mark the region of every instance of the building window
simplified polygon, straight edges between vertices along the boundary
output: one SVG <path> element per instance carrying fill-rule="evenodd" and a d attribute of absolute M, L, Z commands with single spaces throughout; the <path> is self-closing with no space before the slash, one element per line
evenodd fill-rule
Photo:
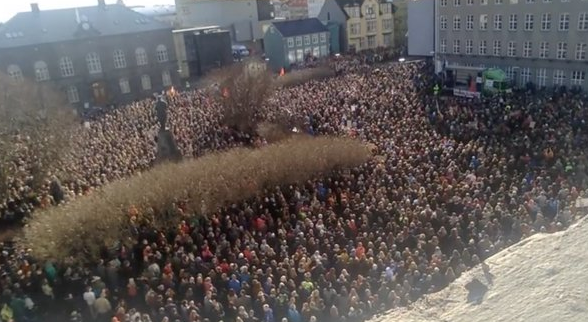
<path fill-rule="evenodd" d="M 586 53 L 588 45 L 585 43 L 578 43 L 576 46 L 575 55 L 575 59 L 578 60 L 585 60 L 586 58 Z"/>
<path fill-rule="evenodd" d="M 532 42 L 530 41 L 525 41 L 523 47 L 523 57 L 527 58 L 532 57 Z"/>
<path fill-rule="evenodd" d="M 527 31 L 532 31 L 534 26 L 534 15 L 532 14 L 526 14 L 525 17 L 525 26 L 524 30 Z"/>
<path fill-rule="evenodd" d="M 168 53 L 168 51 L 165 45 L 161 44 L 156 47 L 156 53 L 157 61 L 161 63 L 166 62 L 169 60 Z"/>
<path fill-rule="evenodd" d="M 473 5 L 474 4 L 474 0 L 467 0 L 467 5 Z"/>
<path fill-rule="evenodd" d="M 547 71 L 545 68 L 541 68 L 537 70 L 537 85 L 540 87 L 545 87 L 546 85 L 547 75 Z"/>
<path fill-rule="evenodd" d="M 9 65 L 7 69 L 8 76 L 15 82 L 21 82 L 24 80 L 21 68 L 17 65 L 13 64 L 11 65 Z"/>
<path fill-rule="evenodd" d="M 459 15 L 455 15 L 453 18 L 453 30 L 460 30 L 461 28 L 461 19 Z"/>
<path fill-rule="evenodd" d="M 288 60 L 290 64 L 294 64 L 296 61 L 296 52 L 294 50 L 290 50 L 288 53 Z"/>
<path fill-rule="evenodd" d="M 382 22 L 382 29 L 388 31 L 393 29 L 393 20 L 391 19 L 383 19 Z"/>
<path fill-rule="evenodd" d="M 468 39 L 467 41 L 466 39 L 466 54 L 469 55 L 473 54 L 473 41 L 472 39 Z"/>
<path fill-rule="evenodd" d="M 516 31 L 518 27 L 518 15 L 516 14 L 511 14 L 509 17 L 509 30 L 512 31 Z"/>
<path fill-rule="evenodd" d="M 353 35 L 360 35 L 361 33 L 361 24 L 359 23 L 352 23 L 350 26 L 350 34 Z M 298 42 L 298 37 L 297 39 L 297 44 Z M 301 46 L 301 43 L 300 44 Z"/>
<path fill-rule="evenodd" d="M 353 18 L 359 18 L 360 16 L 360 8 L 357 6 L 353 7 L 347 8 L 347 12 L 350 17 Z"/>
<path fill-rule="evenodd" d="M 366 18 L 371 19 L 375 19 L 376 17 L 375 11 L 373 5 L 369 5 L 368 7 L 367 5 L 365 12 Z"/>
<path fill-rule="evenodd" d="M 565 31 L 569 30 L 570 18 L 570 14 L 568 13 L 562 13 L 560 14 L 559 23 L 559 30 L 561 31 Z"/>
<path fill-rule="evenodd" d="M 559 42 L 557 48 L 557 54 L 556 58 L 562 60 L 567 59 L 567 43 L 565 42 Z"/>
<path fill-rule="evenodd" d="M 319 38 L 318 34 L 313 34 L 312 37 L 312 43 L 314 44 L 318 44 L 319 40 Z"/>
<path fill-rule="evenodd" d="M 461 0 L 454 0 L 453 3 L 454 1 L 454 6 L 459 7 L 457 6 L 461 6 Z"/>
<path fill-rule="evenodd" d="M 542 14 L 541 23 L 541 30 L 544 31 L 549 31 L 551 28 L 551 13 L 544 13 Z"/>
<path fill-rule="evenodd" d="M 377 21 L 375 20 L 370 20 L 366 22 L 366 28 L 368 33 L 373 33 L 377 31 Z"/>
<path fill-rule="evenodd" d="M 520 84 L 521 86 L 525 86 L 530 82 L 532 74 L 530 68 L 526 67 L 521 69 L 520 78 Z"/>
<path fill-rule="evenodd" d="M 453 42 L 453 54 L 460 54 L 460 41 L 459 39 L 455 39 Z"/>
<path fill-rule="evenodd" d="M 386 33 L 388 34 L 383 34 L 383 42 L 385 47 L 389 47 L 393 45 L 393 37 L 392 33 Z"/>
<path fill-rule="evenodd" d="M 140 47 L 135 50 L 136 61 L 138 66 L 148 65 L 148 57 L 145 49 L 141 47 Z"/>
<path fill-rule="evenodd" d="M 119 81 L 119 85 L 121 93 L 123 94 L 127 94 L 131 92 L 129 80 L 126 78 L 121 78 Z"/>
<path fill-rule="evenodd" d="M 101 73 L 102 71 L 100 58 L 98 54 L 94 52 L 87 54 L 86 59 L 86 61 L 89 73 L 92 74 Z"/>
<path fill-rule="evenodd" d="M 152 86 L 151 81 L 151 79 L 149 75 L 142 75 L 141 78 L 141 82 L 143 90 L 151 90 Z"/>
<path fill-rule="evenodd" d="M 549 58 L 549 43 L 547 42 L 541 42 L 540 44 L 540 48 L 539 57 L 542 58 Z"/>
<path fill-rule="evenodd" d="M 488 4 L 488 0 L 480 0 L 480 5 L 487 5 Z"/>
<path fill-rule="evenodd" d="M 498 14 L 494 15 L 494 29 L 497 30 L 502 30 L 502 23 L 503 23 L 502 19 L 502 15 L 501 14 Z"/>
<path fill-rule="evenodd" d="M 380 6 L 381 10 L 383 14 L 391 14 L 392 12 L 392 8 L 391 3 L 382 3 Z"/>
<path fill-rule="evenodd" d="M 43 61 L 36 61 L 34 65 L 35 75 L 36 81 L 40 82 L 41 81 L 45 81 L 50 79 L 50 76 L 47 64 Z"/>
<path fill-rule="evenodd" d="M 294 46 L 294 39 L 292 37 L 288 37 L 290 38 L 287 38 L 287 43 L 289 48 L 293 48 Z"/>
<path fill-rule="evenodd" d="M 113 56 L 114 63 L 114 67 L 118 69 L 122 68 L 126 68 L 126 58 L 124 52 L 121 50 L 115 50 Z"/>
<path fill-rule="evenodd" d="M 485 40 L 480 40 L 479 45 L 479 55 L 487 55 L 487 41 Z"/>
<path fill-rule="evenodd" d="M 172 85 L 172 81 L 171 74 L 168 70 L 164 70 L 162 73 L 162 83 L 164 87 L 168 87 Z"/>
<path fill-rule="evenodd" d="M 80 101 L 79 94 L 77 87 L 72 85 L 67 88 L 66 93 L 69 103 L 77 103 Z"/>
<path fill-rule="evenodd" d="M 526 3 L 529 4 L 535 3 L 535 0 L 526 0 Z"/>
<path fill-rule="evenodd" d="M 510 66 L 506 68 L 505 72 L 507 79 L 511 80 L 512 82 L 515 78 L 515 67 L 511 66 Z"/>
<path fill-rule="evenodd" d="M 313 57 L 321 57 L 320 53 L 320 49 L 317 45 L 317 47 L 313 47 L 313 51 L 312 53 Z"/>
<path fill-rule="evenodd" d="M 65 57 L 60 58 L 59 63 L 60 72 L 62 77 L 69 77 L 74 76 L 75 73 L 73 63 L 70 57 L 66 56 L 63 56 Z"/>
<path fill-rule="evenodd" d="M 482 30 L 487 30 L 488 26 L 488 15 L 486 14 L 481 14 L 480 17 L 480 24 L 479 29 Z"/>
<path fill-rule="evenodd" d="M 499 40 L 494 40 L 493 45 L 493 55 L 496 56 L 501 56 L 501 41 Z"/>
<path fill-rule="evenodd" d="M 440 0 L 440 6 L 442 7 L 446 7 L 447 5 L 447 0 Z"/>
<path fill-rule="evenodd" d="M 473 30 L 474 26 L 474 16 L 472 15 L 467 15 L 466 18 L 466 30 Z"/>
<path fill-rule="evenodd" d="M 301 36 L 297 36 L 296 39 L 296 46 L 298 47 L 302 46 L 302 38 Z"/>
<path fill-rule="evenodd" d="M 494 3 L 497 5 L 502 5 L 503 4 L 503 0 L 494 0 Z"/>
<path fill-rule="evenodd" d="M 580 86 L 582 86 L 585 80 L 586 75 L 585 71 L 572 71 L 571 81 L 571 85 Z"/>
<path fill-rule="evenodd" d="M 440 16 L 440 29 L 442 30 L 446 30 L 447 28 L 447 16 Z"/>
<path fill-rule="evenodd" d="M 304 51 L 301 49 L 297 49 L 296 52 L 296 61 L 299 62 L 303 62 L 304 60 Z"/>
<path fill-rule="evenodd" d="M 376 36 L 372 35 L 367 37 L 367 42 L 368 48 L 375 48 L 376 46 Z"/>
<path fill-rule="evenodd" d="M 515 57 L 516 55 L 516 42 L 514 41 L 509 41 L 508 45 L 507 56 L 511 57 Z"/>
<path fill-rule="evenodd" d="M 588 31 L 588 12 L 583 12 L 578 14 L 578 30 L 581 31 Z"/>
<path fill-rule="evenodd" d="M 320 42 L 322 43 L 326 43 L 327 41 L 327 34 L 323 32 L 324 33 L 320 33 Z"/>
<path fill-rule="evenodd" d="M 309 46 L 311 44 L 311 40 L 309 35 L 305 35 L 304 38 L 304 44 L 305 46 Z"/>
<path fill-rule="evenodd" d="M 323 57 L 324 57 L 328 56 L 329 52 L 328 54 L 328 49 L 326 45 L 322 45 L 320 48 L 322 58 Z"/>
<path fill-rule="evenodd" d="M 442 53 L 446 53 L 447 51 L 447 40 L 445 39 L 441 39 L 440 44 L 440 52 Z"/>
<path fill-rule="evenodd" d="M 565 78 L 566 80 L 565 72 L 562 70 L 554 70 L 553 80 L 553 84 L 556 85 L 560 85 L 560 86 L 565 84 Z"/>

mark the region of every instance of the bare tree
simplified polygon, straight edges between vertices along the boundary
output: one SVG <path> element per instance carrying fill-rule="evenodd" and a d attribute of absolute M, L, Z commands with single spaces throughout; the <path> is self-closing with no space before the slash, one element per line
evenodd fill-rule
<path fill-rule="evenodd" d="M 61 168 L 63 157 L 68 149 L 71 135 L 71 130 L 75 124 L 76 117 L 73 109 L 69 107 L 60 93 L 47 85 L 26 80 L 16 81 L 4 74 L 0 74 L 0 204 L 4 201 L 8 195 L 11 178 L 19 166 L 27 172 L 33 189 L 37 188 L 48 178 L 50 174 Z"/>
<path fill-rule="evenodd" d="M 266 100 L 271 94 L 273 90 L 273 78 L 271 74 L 266 71 L 264 63 L 253 61 L 255 62 L 239 63 L 212 72 L 209 77 L 215 85 L 219 102 L 223 108 L 223 121 L 226 125 L 247 133 L 251 133 L 256 130 L 257 124 L 263 119 L 263 114 L 261 111 Z"/>

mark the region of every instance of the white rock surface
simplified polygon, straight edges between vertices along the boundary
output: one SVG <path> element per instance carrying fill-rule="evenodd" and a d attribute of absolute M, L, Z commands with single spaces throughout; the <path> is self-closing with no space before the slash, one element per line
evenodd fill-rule
<path fill-rule="evenodd" d="M 502 321 L 507 322 L 529 321 L 538 322 L 588 321 L 588 216 L 564 231 L 554 234 L 537 234 L 497 254 L 486 261 L 493 276 L 493 284 L 489 284 L 481 267 L 477 267 L 464 274 L 456 281 L 440 292 L 426 296 L 413 304 L 410 308 L 394 310 L 372 320 L 374 322 L 461 322 L 473 322 L 477 321 L 492 322 Z M 468 291 L 463 287 L 475 277 L 490 288 L 478 305 L 467 302 Z"/>

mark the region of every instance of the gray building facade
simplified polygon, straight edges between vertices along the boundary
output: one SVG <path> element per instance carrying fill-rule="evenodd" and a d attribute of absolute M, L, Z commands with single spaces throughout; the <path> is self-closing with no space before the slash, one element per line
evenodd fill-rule
<path fill-rule="evenodd" d="M 36 5 L 32 5 L 31 12 L 19 13 L 0 28 L 0 69 L 15 81 L 30 79 L 50 86 L 65 93 L 70 103 L 77 107 L 116 105 L 140 99 L 169 88 L 178 81 L 175 49 L 170 26 L 139 14 L 121 5 L 105 5 L 103 1 L 98 1 L 98 6 L 78 8 L 42 11 Z"/>
<path fill-rule="evenodd" d="M 274 22 L 266 32 L 264 39 L 266 57 L 269 59 L 269 66 L 274 71 L 278 71 L 282 68 L 289 70 L 292 65 L 305 62 L 308 58 L 313 57 L 317 58 L 329 56 L 330 52 L 330 46 L 329 29 L 316 18 L 306 18 L 308 19 L 292 20 Z"/>
<path fill-rule="evenodd" d="M 489 68 L 494 67 L 504 70 L 515 86 L 521 87 L 531 83 L 540 88 L 555 86 L 578 87 L 588 90 L 587 76 L 588 72 L 588 0 L 437 0 L 435 11 L 435 57 L 438 66 L 457 65 Z"/>

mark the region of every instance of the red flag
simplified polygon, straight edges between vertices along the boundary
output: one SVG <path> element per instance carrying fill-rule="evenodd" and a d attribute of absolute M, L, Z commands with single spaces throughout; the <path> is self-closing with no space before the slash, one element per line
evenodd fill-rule
<path fill-rule="evenodd" d="M 281 68 L 279 76 L 284 76 L 285 75 L 285 71 L 284 68 Z"/>

